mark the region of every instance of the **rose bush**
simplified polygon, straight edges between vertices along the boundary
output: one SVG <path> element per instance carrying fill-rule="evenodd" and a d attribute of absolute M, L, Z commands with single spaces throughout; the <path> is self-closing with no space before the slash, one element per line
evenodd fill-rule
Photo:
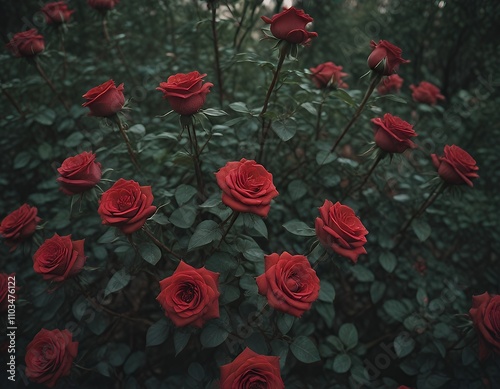
<path fill-rule="evenodd" d="M 4 238 L 7 245 L 12 246 L 10 250 L 14 250 L 20 242 L 31 236 L 35 231 L 38 224 L 41 220 L 37 215 L 39 209 L 24 203 L 22 206 L 12 212 L 4 218 L 0 224 L 0 235 Z"/>
<path fill-rule="evenodd" d="M 62 192 L 68 195 L 72 195 L 84 192 L 94 187 L 99 183 L 102 174 L 100 162 L 95 162 L 96 156 L 91 152 L 83 152 L 75 156 L 70 157 L 64 160 L 60 168 L 57 169 L 60 175 L 57 180 L 61 186 L 60 188 Z"/>
<path fill-rule="evenodd" d="M 422 81 L 418 86 L 410 85 L 410 89 L 412 90 L 412 97 L 415 102 L 417 102 L 431 105 L 435 105 L 439 100 L 443 100 L 446 98 L 440 93 L 440 89 L 436 86 L 426 81 Z"/>
<path fill-rule="evenodd" d="M 370 121 L 375 125 L 374 130 L 374 136 L 376 145 L 382 150 L 389 153 L 401 153 L 410 148 L 416 148 L 417 146 L 410 138 L 418 136 L 413 129 L 413 126 L 409 123 L 396 116 L 387 113 L 381 118 L 375 118 Z"/>
<path fill-rule="evenodd" d="M 315 32 L 310 32 L 306 30 L 306 25 L 313 22 L 313 18 L 306 14 L 303 10 L 291 7 L 277 14 L 273 15 L 271 19 L 265 16 L 261 17 L 264 22 L 271 25 L 270 28 L 272 34 L 278 39 L 283 40 L 289 43 L 306 45 L 314 38 L 319 35 Z"/>
<path fill-rule="evenodd" d="M 486 292 L 482 294 L 472 297 L 472 306 L 469 313 L 479 338 L 479 357 L 482 361 L 487 358 L 492 354 L 500 354 L 500 295 L 491 295 Z"/>
<path fill-rule="evenodd" d="M 444 148 L 444 155 L 440 156 L 433 154 L 431 155 L 432 161 L 438 172 L 438 174 L 445 183 L 454 185 L 465 184 L 473 188 L 473 180 L 479 177 L 477 172 L 479 169 L 476 164 L 476 162 L 469 153 L 455 145 L 446 145 Z"/>
<path fill-rule="evenodd" d="M 6 46 L 8 50 L 12 52 L 14 56 L 19 57 L 33 57 L 45 50 L 45 41 L 43 36 L 39 34 L 36 29 L 30 29 L 30 30 L 23 32 L 16 33 Z"/>
<path fill-rule="evenodd" d="M 339 88 L 348 88 L 348 84 L 347 84 L 341 79 L 349 75 L 341 70 L 344 68 L 336 65 L 332 62 L 326 62 L 310 69 L 313 82 L 318 88 L 338 87 Z"/>
<path fill-rule="evenodd" d="M 88 100 L 81 106 L 88 107 L 90 111 L 89 115 L 99 117 L 107 117 L 112 116 L 118 112 L 121 111 L 125 103 L 125 98 L 123 93 L 124 87 L 123 82 L 117 88 L 113 80 L 108 80 L 108 81 L 91 89 L 86 93 L 82 97 Z"/>

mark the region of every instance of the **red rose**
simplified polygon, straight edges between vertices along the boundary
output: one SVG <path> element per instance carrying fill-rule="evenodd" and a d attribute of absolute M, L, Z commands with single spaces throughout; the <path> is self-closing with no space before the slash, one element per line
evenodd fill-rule
<path fill-rule="evenodd" d="M 315 270 L 311 266 L 307 258 L 302 255 L 292 255 L 287 252 L 284 252 L 280 255 L 276 253 L 265 256 L 265 273 L 256 278 L 259 292 L 262 295 L 266 295 L 270 306 L 278 310 L 300 318 L 305 311 L 309 310 L 313 302 L 318 298 L 320 286 L 320 281 L 317 276 Z"/>
<path fill-rule="evenodd" d="M 383 78 L 379 85 L 378 84 L 377 90 L 380 95 L 383 95 L 388 94 L 392 92 L 399 92 L 402 86 L 404 81 L 400 76 L 396 74 L 391 75 Z"/>
<path fill-rule="evenodd" d="M 146 220 L 154 214 L 157 207 L 152 205 L 154 199 L 150 186 L 140 186 L 136 181 L 120 178 L 113 186 L 102 194 L 99 204 L 98 212 L 102 220 L 102 224 L 113 226 L 119 228 L 124 234 L 130 234 L 138 230 L 145 224 Z"/>
<path fill-rule="evenodd" d="M 24 32 L 16 33 L 6 46 L 6 48 L 12 52 L 15 57 L 32 57 L 42 52 L 45 48 L 45 44 L 43 36 L 38 34 L 38 31 L 35 29 L 31 29 Z"/>
<path fill-rule="evenodd" d="M 500 295 L 494 295 L 492 296 L 486 292 L 477 296 L 473 296 L 472 307 L 469 311 L 471 318 L 479 336 L 479 360 L 485 360 L 493 352 L 500 355 Z"/>
<path fill-rule="evenodd" d="M 476 173 L 479 169 L 476 165 L 476 161 L 466 151 L 455 145 L 446 145 L 444 148 L 444 156 L 439 157 L 435 154 L 431 154 L 432 162 L 438 171 L 438 175 L 447 183 L 456 185 L 461 184 L 466 184 L 471 187 L 473 187 L 472 179 L 478 178 L 480 176 Z"/>
<path fill-rule="evenodd" d="M 27 346 L 25 358 L 26 368 L 25 372 L 28 379 L 33 382 L 43 384 L 50 388 L 55 386 L 58 380 L 62 377 L 69 376 L 71 368 L 78 351 L 78 342 L 73 342 L 71 331 L 55 329 L 50 331 L 46 329 L 41 329 Z"/>
<path fill-rule="evenodd" d="M 121 0 L 87 0 L 89 6 L 97 10 L 102 11 L 110 10 L 114 8 L 120 1 Z"/>
<path fill-rule="evenodd" d="M 254 388 L 281 389 L 285 388 L 280 372 L 279 357 L 275 356 L 267 356 L 258 354 L 247 347 L 232 362 L 220 367 L 220 385 L 221 389 L 239 389 Z"/>
<path fill-rule="evenodd" d="M 327 88 L 331 86 L 341 88 L 348 88 L 348 85 L 341 79 L 349 74 L 342 72 L 343 67 L 335 65 L 333 62 L 327 62 L 322 64 L 321 64 L 314 68 L 309 68 L 312 73 L 311 77 L 314 84 L 319 88 Z"/>
<path fill-rule="evenodd" d="M 303 10 L 290 7 L 277 14 L 273 15 L 272 19 L 265 16 L 261 17 L 264 22 L 271 25 L 270 29 L 273 35 L 278 39 L 286 41 L 293 44 L 308 44 L 312 38 L 319 36 L 316 32 L 310 32 L 306 30 L 306 25 L 314 20 L 307 14 L 305 14 Z"/>
<path fill-rule="evenodd" d="M 79 273 L 82 269 L 86 260 L 84 253 L 84 240 L 71 241 L 71 235 L 65 236 L 60 236 L 55 233 L 52 238 L 47 239 L 38 249 L 35 253 L 33 257 L 34 262 L 33 267 L 35 272 L 42 275 L 45 280 L 60 282 Z"/>
<path fill-rule="evenodd" d="M 81 105 L 90 109 L 90 116 L 103 117 L 108 117 L 114 115 L 122 109 L 125 102 L 125 98 L 123 92 L 124 88 L 123 83 L 116 87 L 113 79 L 91 89 L 85 94 L 82 97 L 88 100 Z"/>
<path fill-rule="evenodd" d="M 415 148 L 418 146 L 409 139 L 418 136 L 413 129 L 412 125 L 396 116 L 387 113 L 381 118 L 375 118 L 370 120 L 375 124 L 374 135 L 376 145 L 382 150 L 389 153 L 402 153 L 408 148 Z"/>
<path fill-rule="evenodd" d="M 74 10 L 69 10 L 66 1 L 56 1 L 58 2 L 53 2 L 45 4 L 40 11 L 45 15 L 46 23 L 50 25 L 58 25 L 69 21 L 71 14 L 75 12 Z"/>
<path fill-rule="evenodd" d="M 410 89 L 412 90 L 412 97 L 415 102 L 417 102 L 431 105 L 435 105 L 438 100 L 443 100 L 446 98 L 440 93 L 440 89 L 434 85 L 426 81 L 422 81 L 418 86 L 410 85 Z"/>
<path fill-rule="evenodd" d="M 72 195 L 80 193 L 92 188 L 100 181 L 102 172 L 101 171 L 101 164 L 95 161 L 96 156 L 91 152 L 83 152 L 75 156 L 71 157 L 64 160 L 60 168 L 57 169 L 60 175 L 57 179 L 61 186 L 59 190 L 68 195 Z"/>
<path fill-rule="evenodd" d="M 10 295 L 13 289 L 15 295 L 20 287 L 11 288 L 9 277 L 15 277 L 15 273 L 9 274 L 4 273 L 0 273 L 0 312 L 7 312 L 9 303 L 8 298 L 9 293 Z"/>
<path fill-rule="evenodd" d="M 23 204 L 20 208 L 12 212 L 3 219 L 0 225 L 0 235 L 5 238 L 5 243 L 10 246 L 12 246 L 11 251 L 15 249 L 19 243 L 32 235 L 35 232 L 37 224 L 42 220 L 37 215 L 38 211 L 36 207 L 32 207 L 27 204 Z"/>
<path fill-rule="evenodd" d="M 319 208 L 320 213 L 320 217 L 316 218 L 315 225 L 316 234 L 322 245 L 351 260 L 356 263 L 359 255 L 367 253 L 363 246 L 367 241 L 365 236 L 369 233 L 351 208 L 338 202 L 334 204 L 330 200 L 325 200 L 323 206 Z"/>
<path fill-rule="evenodd" d="M 411 61 L 401 58 L 402 52 L 400 48 L 385 40 L 379 40 L 378 45 L 373 41 L 371 41 L 370 45 L 373 51 L 368 58 L 368 66 L 373 70 L 380 74 L 388 76 L 394 73 L 398 70 L 400 64 L 405 64 Z"/>
<path fill-rule="evenodd" d="M 218 280 L 219 274 L 208 270 L 204 268 L 197 269 L 181 261 L 172 276 L 163 279 L 160 283 L 161 292 L 156 298 L 163 308 L 167 317 L 178 327 L 182 327 L 190 325 L 201 328 L 205 322 L 211 319 L 219 317 L 219 306 L 218 299 L 220 294 L 218 290 Z"/>
<path fill-rule="evenodd" d="M 252 160 L 247 160 L 243 158 L 238 162 L 229 162 L 216 173 L 217 182 L 222 191 L 222 200 L 225 205 L 238 212 L 253 213 L 266 218 L 270 210 L 270 206 L 271 200 L 279 194 L 274 185 L 272 175 L 261 165 Z"/>
<path fill-rule="evenodd" d="M 162 91 L 164 95 L 163 97 L 167 99 L 173 110 L 178 114 L 187 116 L 192 115 L 199 111 L 205 103 L 207 94 L 210 92 L 210 88 L 214 85 L 209 82 L 203 83 L 203 79 L 207 74 L 200 74 L 197 70 L 186 74 L 179 73 L 169 77 L 166 82 L 162 82 L 156 90 Z"/>

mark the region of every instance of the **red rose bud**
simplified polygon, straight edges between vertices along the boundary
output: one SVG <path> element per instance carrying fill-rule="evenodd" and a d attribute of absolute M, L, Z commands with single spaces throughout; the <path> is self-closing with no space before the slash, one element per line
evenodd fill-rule
<path fill-rule="evenodd" d="M 418 136 L 413 129 L 413 126 L 409 123 L 388 113 L 381 118 L 375 118 L 370 120 L 375 124 L 374 135 L 376 145 L 382 150 L 389 153 L 402 153 L 409 148 L 415 148 L 418 146 L 409 138 Z"/>
<path fill-rule="evenodd" d="M 71 235 L 65 236 L 60 236 L 55 233 L 52 238 L 47 239 L 38 249 L 35 253 L 33 257 L 34 262 L 33 267 L 35 272 L 42 275 L 45 280 L 60 282 L 79 273 L 82 269 L 86 260 L 84 253 L 84 240 L 71 241 Z"/>
<path fill-rule="evenodd" d="M 500 295 L 491 295 L 486 292 L 480 295 L 472 297 L 472 306 L 469 312 L 471 318 L 474 326 L 479 337 L 479 359 L 482 361 L 488 358 L 492 353 L 496 354 L 500 354 Z"/>
<path fill-rule="evenodd" d="M 253 160 L 247 160 L 243 158 L 238 162 L 229 162 L 216 173 L 216 179 L 218 184 L 222 191 L 222 202 L 233 210 L 238 212 L 253 213 L 266 218 L 270 210 L 271 200 L 279 195 L 273 183 L 273 176 L 264 167 Z"/>
<path fill-rule="evenodd" d="M 432 161 L 438 172 L 438 174 L 442 180 L 449 184 L 457 185 L 462 184 L 466 184 L 471 187 L 473 187 L 472 180 L 480 176 L 476 173 L 479 169 L 476 165 L 476 161 L 466 151 L 455 145 L 446 145 L 444 148 L 444 156 L 439 157 L 435 154 L 431 154 Z"/>
<path fill-rule="evenodd" d="M 280 372 L 279 357 L 275 356 L 267 356 L 258 354 L 247 347 L 230 363 L 220 367 L 220 389 L 250 388 L 258 388 L 281 389 L 285 388 Z"/>
<path fill-rule="evenodd" d="M 75 11 L 73 10 L 69 10 L 66 1 L 59 1 L 57 2 L 53 2 L 45 4 L 42 8 L 41 11 L 45 16 L 46 23 L 50 25 L 59 25 L 65 23 L 69 21 L 71 16 Z"/>
<path fill-rule="evenodd" d="M 207 94 L 210 92 L 210 88 L 214 85 L 209 82 L 203 83 L 203 79 L 207 74 L 200 74 L 197 70 L 186 74 L 179 73 L 169 77 L 166 82 L 162 82 L 156 90 L 162 91 L 164 95 L 163 97 L 168 100 L 173 110 L 178 114 L 186 116 L 193 115 L 201 109 L 205 103 Z"/>
<path fill-rule="evenodd" d="M 26 366 L 25 374 L 30 381 L 44 385 L 50 388 L 54 387 L 60 378 L 69 375 L 73 361 L 77 355 L 78 349 L 78 342 L 73 342 L 71 331 L 55 329 L 50 331 L 46 329 L 41 329 L 35 336 L 26 348 L 25 362 Z"/>
<path fill-rule="evenodd" d="M 274 15 L 271 19 L 265 16 L 261 17 L 264 22 L 271 25 L 270 28 L 272 34 L 278 39 L 286 41 L 293 44 L 299 44 L 306 45 L 314 38 L 319 35 L 315 32 L 310 32 L 306 30 L 306 25 L 311 22 L 313 22 L 313 18 L 306 14 L 305 14 L 303 10 L 292 7 L 284 10 L 280 13 Z"/>
<path fill-rule="evenodd" d="M 27 204 L 23 204 L 20 208 L 12 212 L 3 219 L 0 225 L 0 235 L 5 238 L 5 242 L 8 246 L 12 246 L 11 251 L 15 250 L 18 244 L 34 234 L 37 225 L 41 220 L 37 215 L 38 211 L 36 207 L 32 207 Z"/>
<path fill-rule="evenodd" d="M 87 0 L 87 2 L 90 7 L 100 11 L 104 11 L 111 10 L 121 1 L 119 0 Z"/>
<path fill-rule="evenodd" d="M 8 295 L 12 293 L 8 289 L 12 289 L 10 284 L 11 280 L 10 277 L 15 277 L 15 273 L 9 274 L 4 273 L 0 273 L 0 313 L 7 312 L 9 303 Z M 19 288 L 17 285 L 14 289 L 14 294 L 17 294 Z"/>
<path fill-rule="evenodd" d="M 398 93 L 400 90 L 402 86 L 404 81 L 400 76 L 396 74 L 391 75 L 383 78 L 377 88 L 378 93 L 381 95 L 390 94 L 388 93 L 394 92 Z"/>
<path fill-rule="evenodd" d="M 320 217 L 316 218 L 315 225 L 316 234 L 320 242 L 324 247 L 329 248 L 338 254 L 347 258 L 356 264 L 359 255 L 367 253 L 363 246 L 367 241 L 365 236 L 369 233 L 351 208 L 338 202 L 334 204 L 330 200 L 325 200 L 323 206 L 319 208 Z"/>
<path fill-rule="evenodd" d="M 388 76 L 394 73 L 398 70 L 400 64 L 405 64 L 411 62 L 402 58 L 402 50 L 398 47 L 389 42 L 384 40 L 380 40 L 377 45 L 374 41 L 371 41 L 370 45 L 373 51 L 368 58 L 368 66 L 374 71 L 382 75 Z"/>
<path fill-rule="evenodd" d="M 348 76 L 348 74 L 342 71 L 343 67 L 335 65 L 333 62 L 327 62 L 310 69 L 312 73 L 311 77 L 313 82 L 317 88 L 323 89 L 331 87 L 342 88 L 348 88 L 348 84 L 343 82 L 342 78 Z"/>
<path fill-rule="evenodd" d="M 204 268 L 197 269 L 181 261 L 172 276 L 166 278 L 160 281 L 160 285 L 161 293 L 156 298 L 163 308 L 167 317 L 171 319 L 175 326 L 182 327 L 190 325 L 201 328 L 208 320 L 219 317 L 219 305 L 218 300 L 220 293 L 218 290 L 218 280 L 219 274 L 208 270 Z"/>
<path fill-rule="evenodd" d="M 108 117 L 114 115 L 122 109 L 125 102 L 125 98 L 123 92 L 124 88 L 123 83 L 116 87 L 113 80 L 108 81 L 91 89 L 85 94 L 82 97 L 86 99 L 87 101 L 81 105 L 84 107 L 88 107 L 90 111 L 90 116 L 103 117 Z"/>
<path fill-rule="evenodd" d="M 94 187 L 100 181 L 102 173 L 101 170 L 101 163 L 95 162 L 96 156 L 91 152 L 82 152 L 82 153 L 64 160 L 60 168 L 57 169 L 60 175 L 57 179 L 60 185 L 60 190 L 67 195 L 73 195 L 84 192 Z"/>
<path fill-rule="evenodd" d="M 265 273 L 256 278 L 259 293 L 266 296 L 270 306 L 275 309 L 300 318 L 304 312 L 310 309 L 313 302 L 317 300 L 319 294 L 320 282 L 314 269 L 312 269 L 307 257 L 300 255 L 292 255 L 287 252 L 284 252 L 280 255 L 276 253 L 265 256 Z"/>
<path fill-rule="evenodd" d="M 6 46 L 6 48 L 12 52 L 15 57 L 33 57 L 38 54 L 44 51 L 45 47 L 45 44 L 43 36 L 38 34 L 38 31 L 35 29 L 31 29 L 24 32 L 16 33 Z"/>
<path fill-rule="evenodd" d="M 438 100 L 443 100 L 446 98 L 440 93 L 440 89 L 434 85 L 426 81 L 422 81 L 418 86 L 410 85 L 410 89 L 412 90 L 412 97 L 415 102 L 427 104 L 431 105 L 435 105 Z"/>
<path fill-rule="evenodd" d="M 150 186 L 140 186 L 137 182 L 120 178 L 112 187 L 103 193 L 99 202 L 98 212 L 102 220 L 102 224 L 117 227 L 125 234 L 130 234 L 140 229 L 145 224 L 146 220 L 154 214 L 156 210 L 156 206 L 152 205 L 154 199 Z"/>

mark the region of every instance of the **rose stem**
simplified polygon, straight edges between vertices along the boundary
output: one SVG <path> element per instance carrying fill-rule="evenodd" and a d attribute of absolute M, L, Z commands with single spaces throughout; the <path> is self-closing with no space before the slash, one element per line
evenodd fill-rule
<path fill-rule="evenodd" d="M 61 96 L 57 91 L 53 83 L 52 82 L 48 77 L 39 63 L 36 59 L 33 59 L 33 62 L 37 70 L 40 75 L 45 81 L 49 87 L 63 105 L 68 112 L 69 112 L 70 108 L 68 104 Z"/>
<path fill-rule="evenodd" d="M 241 46 L 245 39 L 247 35 L 255 24 L 254 16 L 256 11 L 259 6 L 258 2 L 254 2 L 254 3 L 249 19 L 250 23 L 249 24 L 243 33 L 236 47 L 236 52 L 237 54 L 240 50 Z M 242 20 L 243 23 L 243 17 L 241 20 Z"/>
<path fill-rule="evenodd" d="M 224 241 L 230 230 L 234 224 L 240 213 L 241 212 L 235 211 L 233 211 L 229 224 L 222 237 L 215 249 L 216 250 L 212 250 L 212 253 L 220 248 L 221 245 L 223 241 Z"/>
<path fill-rule="evenodd" d="M 316 269 L 321 261 L 322 262 L 330 256 L 326 250 L 325 251 L 321 256 L 314 264 L 312 267 L 312 269 L 316 270 Z"/>
<path fill-rule="evenodd" d="M 141 171 L 141 169 L 138 163 L 134 152 L 131 146 L 130 141 L 126 133 L 122 122 L 118 115 L 115 115 L 115 121 L 118 127 L 119 131 L 122 136 L 124 140 L 131 160 L 134 166 L 140 171 Z"/>
<path fill-rule="evenodd" d="M 25 116 L 25 114 L 20 105 L 17 101 L 7 90 L 3 88 L 2 82 L 0 80 L 0 88 L 2 91 L 2 92 L 9 101 L 15 108 L 18 113 L 23 117 Z"/>
<path fill-rule="evenodd" d="M 66 77 L 67 69 L 67 57 L 65 47 L 64 36 L 64 32 L 62 31 L 62 27 L 58 27 L 57 29 L 60 37 L 60 44 L 61 50 L 63 54 L 63 70 L 62 79 L 63 81 Z"/>
<path fill-rule="evenodd" d="M 214 4 L 211 4 L 212 18 L 211 22 L 213 41 L 214 48 L 215 62 L 217 77 L 218 82 L 219 100 L 219 104 L 222 108 L 223 102 L 223 83 L 220 65 L 219 55 L 218 40 L 217 30 L 216 17 L 216 9 Z"/>
<path fill-rule="evenodd" d="M 318 140 L 320 135 L 321 123 L 321 119 L 322 109 L 328 94 L 324 93 L 318 109 L 316 125 L 315 126 L 315 140 Z"/>
<path fill-rule="evenodd" d="M 350 194 L 356 191 L 360 191 L 366 183 L 379 163 L 386 155 L 386 153 L 379 149 L 379 153 L 377 157 L 360 185 L 358 185 L 355 189 L 349 190 L 345 194 L 340 201 L 341 202 L 347 198 Z"/>
<path fill-rule="evenodd" d="M 172 256 L 180 261 L 181 259 L 182 261 L 182 257 L 174 252 L 160 241 L 145 227 L 143 225 L 142 229 L 154 243 L 160 247 Z"/>
<path fill-rule="evenodd" d="M 200 152 L 196 135 L 195 125 L 192 122 L 191 126 L 189 125 L 186 126 L 190 142 L 191 148 L 191 152 L 193 157 L 195 172 L 197 183 L 198 191 L 201 199 L 203 200 L 205 199 L 204 190 L 204 186 L 203 177 L 201 169 L 201 163 L 199 158 Z"/>
<path fill-rule="evenodd" d="M 257 162 L 261 161 L 263 156 L 264 147 L 268 132 L 271 125 L 271 120 L 266 127 L 266 121 L 263 116 L 267 111 L 271 95 L 277 82 L 282 66 L 291 46 L 290 43 L 283 41 L 280 51 L 278 63 L 271 83 L 266 95 L 263 107 L 259 115 L 262 119 L 262 131 L 260 143 L 260 147 Z"/>
<path fill-rule="evenodd" d="M 237 39 L 241 29 L 242 28 L 244 19 L 245 19 L 248 8 L 250 2 L 248 0 L 244 2 L 244 7 L 242 12 L 240 21 L 239 22 L 233 38 L 233 48 L 237 49 Z M 226 5 L 230 12 L 234 15 L 228 4 L 226 4 Z"/>

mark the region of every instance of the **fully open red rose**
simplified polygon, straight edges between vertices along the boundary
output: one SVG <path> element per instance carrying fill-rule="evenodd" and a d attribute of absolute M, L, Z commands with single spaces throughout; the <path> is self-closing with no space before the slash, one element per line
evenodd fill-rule
<path fill-rule="evenodd" d="M 466 184 L 471 187 L 473 187 L 472 180 L 480 176 L 476 173 L 479 169 L 476 165 L 476 161 L 466 151 L 455 145 L 446 145 L 444 148 L 444 156 L 439 157 L 435 154 L 431 154 L 432 161 L 437 170 L 439 175 L 446 183 L 455 185 L 462 184 Z"/>
<path fill-rule="evenodd" d="M 70 20 L 71 14 L 75 12 L 74 10 L 69 10 L 66 1 L 59 1 L 55 2 L 51 2 L 46 4 L 42 7 L 41 12 L 45 15 L 46 23 L 50 25 L 57 25 L 68 22 Z"/>
<path fill-rule="evenodd" d="M 169 77 L 166 82 L 162 82 L 156 90 L 162 91 L 164 95 L 163 97 L 167 99 L 173 110 L 178 114 L 187 116 L 192 115 L 199 111 L 203 106 L 206 100 L 206 96 L 210 92 L 210 88 L 214 85 L 209 82 L 203 83 L 203 79 L 207 74 L 200 74 L 197 70 L 186 74 L 179 73 Z"/>
<path fill-rule="evenodd" d="M 41 329 L 27 346 L 25 358 L 26 367 L 25 374 L 30 381 L 41 384 L 51 388 L 55 386 L 59 379 L 69 375 L 73 361 L 77 355 L 78 349 L 78 342 L 73 342 L 71 331 L 55 329 L 50 331 L 46 329 Z"/>
<path fill-rule="evenodd" d="M 182 327 L 190 325 L 201 328 L 205 322 L 211 319 L 219 317 L 219 306 L 218 299 L 220 294 L 218 290 L 218 280 L 219 274 L 208 270 L 204 268 L 197 269 L 181 261 L 172 276 L 163 279 L 160 283 L 161 292 L 156 298 L 163 308 L 167 317 L 178 327 Z"/>
<path fill-rule="evenodd" d="M 91 7 L 100 11 L 105 11 L 113 9 L 120 1 L 121 0 L 87 0 L 88 5 Z"/>
<path fill-rule="evenodd" d="M 17 285 L 13 289 L 11 282 L 11 276 L 15 281 L 15 273 L 9 274 L 4 273 L 0 273 L 0 312 L 7 312 L 9 303 L 8 295 L 16 294 L 19 288 Z"/>
<path fill-rule="evenodd" d="M 314 20 L 307 14 L 305 14 L 303 10 L 290 7 L 277 14 L 273 15 L 271 19 L 265 16 L 261 17 L 264 22 L 271 25 L 270 29 L 273 35 L 278 39 L 286 41 L 293 44 L 308 44 L 312 38 L 319 36 L 316 32 L 310 32 L 306 30 L 306 25 Z"/>
<path fill-rule="evenodd" d="M 152 205 L 154 199 L 150 186 L 140 186 L 136 181 L 120 178 L 113 186 L 102 194 L 99 204 L 98 212 L 102 220 L 102 224 L 113 226 L 119 228 L 124 234 L 130 234 L 138 230 L 145 224 L 146 220 L 154 214 L 157 207 Z"/>
<path fill-rule="evenodd" d="M 327 62 L 310 69 L 312 73 L 311 77 L 313 82 L 317 87 L 322 89 L 330 87 L 348 88 L 348 85 L 341 79 L 349 74 L 342 72 L 343 67 L 335 65 L 333 62 Z"/>
<path fill-rule="evenodd" d="M 412 97 L 415 102 L 417 102 L 431 105 L 435 105 L 438 100 L 443 100 L 446 98 L 440 93 L 440 89 L 436 86 L 426 81 L 422 81 L 418 86 L 410 85 L 410 89 L 412 90 Z"/>
<path fill-rule="evenodd" d="M 359 255 L 367 253 L 363 246 L 367 241 L 365 236 L 369 233 L 351 208 L 338 202 L 334 204 L 330 200 L 325 200 L 323 206 L 319 208 L 320 213 L 320 217 L 316 218 L 315 225 L 316 234 L 321 244 L 327 248 L 331 248 L 332 250 L 356 263 Z"/>
<path fill-rule="evenodd" d="M 223 192 L 222 197 L 222 202 L 237 212 L 253 213 L 266 218 L 270 210 L 271 200 L 279 194 L 274 185 L 272 175 L 261 165 L 252 160 L 247 160 L 243 158 L 238 162 L 229 162 L 216 173 L 217 183 Z"/>
<path fill-rule="evenodd" d="M 125 102 L 125 98 L 123 92 L 124 88 L 123 83 L 116 87 L 113 80 L 108 81 L 91 89 L 81 97 L 84 97 L 87 101 L 81 105 L 89 108 L 91 116 L 102 117 L 108 117 L 114 115 L 122 109 Z"/>
<path fill-rule="evenodd" d="M 392 92 L 399 92 L 402 86 L 404 81 L 400 76 L 396 74 L 391 75 L 383 78 L 379 85 L 378 84 L 377 90 L 380 95 L 383 95 L 388 94 Z"/>
<path fill-rule="evenodd" d="M 259 293 L 266 296 L 270 306 L 278 310 L 300 318 L 305 311 L 309 310 L 313 302 L 318 298 L 320 286 L 320 282 L 314 269 L 312 269 L 307 257 L 300 255 L 292 255 L 284 251 L 281 255 L 275 253 L 265 256 L 265 273 L 256 278 Z"/>
<path fill-rule="evenodd" d="M 57 180 L 60 184 L 60 190 L 67 195 L 72 195 L 80 193 L 92 188 L 100 181 L 102 173 L 101 170 L 101 163 L 95 162 L 96 156 L 91 152 L 83 152 L 75 156 L 71 157 L 64 160 L 60 168 L 57 169 L 60 175 Z"/>
<path fill-rule="evenodd" d="M 12 52 L 15 57 L 32 57 L 44 51 L 45 47 L 45 42 L 43 36 L 37 33 L 39 32 L 35 29 L 31 29 L 24 32 L 16 33 L 6 46 L 6 48 Z"/>
<path fill-rule="evenodd" d="M 33 207 L 27 204 L 23 204 L 20 208 L 12 212 L 3 219 L 0 225 L 0 235 L 4 238 L 7 245 L 12 246 L 11 251 L 15 249 L 19 243 L 32 235 L 35 232 L 37 224 L 42 220 L 37 215 L 38 211 L 36 207 Z"/>
<path fill-rule="evenodd" d="M 369 42 L 373 50 L 368 59 L 368 66 L 373 70 L 382 75 L 386 75 L 387 76 L 397 72 L 400 64 L 408 63 L 411 61 L 401 58 L 402 52 L 400 48 L 385 40 L 380 40 L 378 44 L 373 41 Z"/>
<path fill-rule="evenodd" d="M 220 389 L 244 389 L 248 388 L 281 389 L 285 388 L 280 372 L 279 357 L 275 356 L 267 356 L 258 354 L 247 347 L 230 363 L 220 367 Z"/>
<path fill-rule="evenodd" d="M 469 312 L 479 337 L 479 359 L 484 360 L 493 353 L 500 354 L 500 295 L 491 295 L 486 292 L 477 296 L 473 296 L 472 306 Z"/>
<path fill-rule="evenodd" d="M 55 233 L 52 238 L 47 239 L 38 249 L 35 253 L 33 257 L 34 262 L 33 267 L 35 272 L 42 275 L 45 280 L 60 282 L 79 273 L 82 269 L 86 260 L 84 253 L 84 240 L 71 241 L 71 235 L 65 236 L 60 236 Z"/>
<path fill-rule="evenodd" d="M 370 120 L 375 124 L 374 133 L 375 142 L 380 149 L 389 153 L 401 153 L 410 148 L 415 148 L 418 146 L 409 138 L 418 136 L 413 129 L 412 125 L 396 116 L 387 113 L 381 118 L 375 118 Z"/>

